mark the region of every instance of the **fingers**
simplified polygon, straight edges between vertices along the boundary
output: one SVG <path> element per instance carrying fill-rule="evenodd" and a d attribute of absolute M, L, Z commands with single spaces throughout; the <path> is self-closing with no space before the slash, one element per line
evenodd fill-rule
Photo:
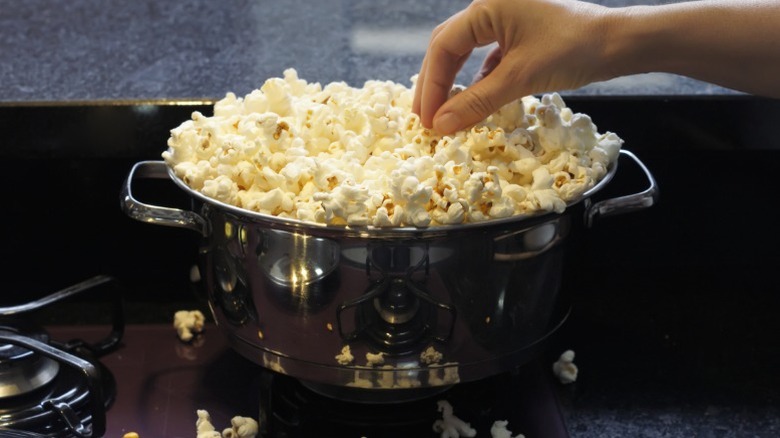
<path fill-rule="evenodd" d="M 428 48 L 424 57 L 416 83 L 414 101 L 413 99 L 412 111 L 421 116 L 421 102 L 423 99 L 423 91 L 426 78 L 427 68 L 429 64 L 430 54 L 433 43 L 437 36 L 448 23 L 456 17 L 453 16 L 435 28 L 432 33 Z M 423 125 L 429 128 L 431 125 L 431 121 L 432 113 Z"/>
<path fill-rule="evenodd" d="M 443 135 L 451 134 L 459 130 L 468 128 L 484 119 L 522 94 L 518 83 L 511 78 L 513 73 L 507 63 L 498 63 L 494 69 L 485 77 L 445 102 L 435 114 L 432 126 L 435 131 Z M 516 84 L 518 89 L 507 89 L 507 84 Z"/>
<path fill-rule="evenodd" d="M 479 47 L 493 41 L 495 37 L 487 30 L 491 26 L 481 26 L 479 14 L 474 12 L 473 8 L 468 8 L 451 17 L 434 31 L 417 80 L 413 110 L 420 115 L 422 125 L 430 128 L 433 124 L 433 118 L 438 109 L 446 102 L 455 80 L 456 76 L 474 48 Z"/>
<path fill-rule="evenodd" d="M 443 57 L 437 60 L 431 60 L 428 64 L 427 75 L 424 81 L 421 93 L 421 98 L 420 115 L 423 126 L 431 127 L 434 115 L 436 112 L 447 100 L 454 84 L 456 74 L 461 68 L 468 57 L 468 54 L 461 57 Z"/>
<path fill-rule="evenodd" d="M 421 112 L 420 110 L 421 104 L 422 84 L 424 80 L 426 67 L 427 63 L 427 56 L 424 58 L 416 81 L 415 90 L 412 107 L 412 112 L 419 116 Z M 430 127 L 430 124 L 426 126 Z"/>

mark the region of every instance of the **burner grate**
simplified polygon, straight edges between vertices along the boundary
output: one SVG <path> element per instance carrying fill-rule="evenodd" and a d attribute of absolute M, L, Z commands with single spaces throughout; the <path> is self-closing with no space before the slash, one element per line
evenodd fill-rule
<path fill-rule="evenodd" d="M 122 300 L 118 295 L 114 297 L 112 329 L 107 337 L 96 343 L 73 340 L 64 343 L 51 340 L 45 329 L 33 323 L 33 312 L 52 305 L 111 281 L 112 277 L 98 276 L 35 301 L 20 305 L 0 308 L 0 427 L 4 431 L 11 430 L 32 432 L 48 436 L 89 438 L 102 436 L 106 428 L 106 411 L 114 401 L 116 393 L 116 383 L 112 374 L 97 358 L 118 346 L 124 331 L 124 316 Z"/>
<path fill-rule="evenodd" d="M 0 399 L 0 427 L 17 430 L 32 431 L 52 436 L 65 437 L 73 436 L 73 431 L 82 428 L 82 431 L 92 424 L 92 417 L 89 388 L 79 371 L 69 367 L 62 367 L 57 378 L 48 384 L 31 392 L 11 397 Z M 116 396 L 116 383 L 112 374 L 108 369 L 94 362 L 100 371 L 99 381 L 102 388 L 102 404 L 105 410 L 109 408 Z M 62 412 L 73 412 L 79 420 L 81 426 L 73 424 L 73 420 L 66 421 Z"/>

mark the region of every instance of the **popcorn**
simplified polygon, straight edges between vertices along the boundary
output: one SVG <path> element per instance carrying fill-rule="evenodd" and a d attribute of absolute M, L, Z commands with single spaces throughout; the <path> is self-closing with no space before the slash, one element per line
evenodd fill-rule
<path fill-rule="evenodd" d="M 455 416 L 453 412 L 453 408 L 449 402 L 445 400 L 438 400 L 437 405 L 438 411 L 442 413 L 442 419 L 436 420 L 432 426 L 434 432 L 440 433 L 441 438 L 446 438 L 475 437 L 477 433 L 475 429 L 471 428 L 470 424 Z"/>
<path fill-rule="evenodd" d="M 222 433 L 223 438 L 254 438 L 258 433 L 258 423 L 253 419 L 249 417 L 235 416 L 231 419 L 231 427 L 225 429 Z"/>
<path fill-rule="evenodd" d="M 384 364 L 385 360 L 384 357 L 384 353 L 381 352 L 376 354 L 368 352 L 366 354 L 367 365 L 370 366 L 375 366 Z"/>
<path fill-rule="evenodd" d="M 231 420 L 231 427 L 224 429 L 222 433 L 216 430 L 211 421 L 209 412 L 201 409 L 196 411 L 198 418 L 196 422 L 196 438 L 255 438 L 259 430 L 259 425 L 256 420 L 248 417 L 235 416 Z"/>
<path fill-rule="evenodd" d="M 173 325 L 177 332 L 179 339 L 184 342 L 188 342 L 192 341 L 196 334 L 202 333 L 205 323 L 205 317 L 201 311 L 197 310 L 181 310 L 175 312 Z"/>
<path fill-rule="evenodd" d="M 336 361 L 341 365 L 349 365 L 354 361 L 354 357 L 351 352 L 349 345 L 345 345 L 339 354 L 335 356 Z"/>
<path fill-rule="evenodd" d="M 554 375 L 558 378 L 561 383 L 566 384 L 572 383 L 576 381 L 578 374 L 578 368 L 573 362 L 575 355 L 574 351 L 571 350 L 567 350 L 562 353 L 558 360 L 554 362 L 552 367 Z"/>
<path fill-rule="evenodd" d="M 473 127 L 444 137 L 422 127 L 418 116 L 411 111 L 414 89 L 389 81 L 368 81 L 359 89 L 338 81 L 323 86 L 300 79 L 294 69 L 286 69 L 282 78 L 270 78 L 258 89 L 241 98 L 230 92 L 214 105 L 214 116 L 208 117 L 198 112 L 172 130 L 163 159 L 189 187 L 221 202 L 258 213 L 337 226 L 370 227 L 424 227 L 462 224 L 543 212 L 560 212 L 600 180 L 617 157 L 623 142 L 614 132 L 599 133 L 589 116 L 573 112 L 556 93 L 513 101 Z"/>
<path fill-rule="evenodd" d="M 443 359 L 443 355 L 433 347 L 430 346 L 420 354 L 420 362 L 427 365 L 439 363 Z"/>
<path fill-rule="evenodd" d="M 215 428 L 211 422 L 210 414 L 205 410 L 197 410 L 197 414 L 198 418 L 196 421 L 196 438 L 222 438 L 220 432 L 216 431 Z"/>
<path fill-rule="evenodd" d="M 513 436 L 511 431 L 507 430 L 508 421 L 504 420 L 498 420 L 493 423 L 490 430 L 491 436 L 493 438 L 525 438 L 524 434 L 520 434 Z"/>

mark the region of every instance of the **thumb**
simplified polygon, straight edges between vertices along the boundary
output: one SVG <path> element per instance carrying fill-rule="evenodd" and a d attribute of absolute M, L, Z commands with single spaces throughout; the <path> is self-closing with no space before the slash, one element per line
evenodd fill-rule
<path fill-rule="evenodd" d="M 432 123 L 434 131 L 443 135 L 451 134 L 460 130 L 468 128 L 483 120 L 506 104 L 519 97 L 512 81 L 508 80 L 500 64 L 485 77 L 446 101 L 435 114 Z"/>

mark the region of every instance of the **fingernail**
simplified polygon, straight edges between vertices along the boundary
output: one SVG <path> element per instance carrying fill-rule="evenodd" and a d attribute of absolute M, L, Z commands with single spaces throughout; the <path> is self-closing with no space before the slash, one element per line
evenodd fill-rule
<path fill-rule="evenodd" d="M 445 134 L 449 134 L 454 132 L 460 128 L 460 118 L 456 114 L 448 112 L 443 114 L 436 117 L 433 122 L 433 126 L 434 130 L 440 133 Z"/>

